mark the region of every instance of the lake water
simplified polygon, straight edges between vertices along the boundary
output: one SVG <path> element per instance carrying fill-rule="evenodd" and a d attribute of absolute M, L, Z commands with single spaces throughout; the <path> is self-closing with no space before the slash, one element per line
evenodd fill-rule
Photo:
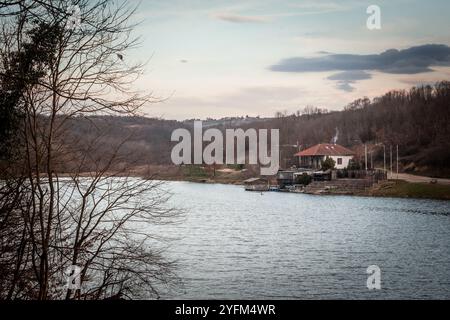
<path fill-rule="evenodd" d="M 187 211 L 184 221 L 178 224 L 164 227 L 164 234 L 177 237 L 165 254 L 178 260 L 178 273 L 183 283 L 169 292 L 162 294 L 163 299 L 396 299 L 450 298 L 450 201 L 445 201 L 339 196 L 319 196 L 272 192 L 262 194 L 244 191 L 240 186 L 213 184 L 199 184 L 184 182 L 170 182 L 166 186 L 173 194 L 170 204 Z M 378 265 L 381 270 L 381 290 L 368 290 L 366 268 L 371 265 Z"/>

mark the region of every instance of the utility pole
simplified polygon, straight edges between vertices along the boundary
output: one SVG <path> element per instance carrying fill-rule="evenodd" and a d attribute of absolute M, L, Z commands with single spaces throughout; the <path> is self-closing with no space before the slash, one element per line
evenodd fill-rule
<path fill-rule="evenodd" d="M 392 145 L 390 145 L 390 169 L 391 175 L 392 177 L 393 163 L 393 158 Z"/>
<path fill-rule="evenodd" d="M 397 158 L 396 156 L 397 160 L 397 169 L 396 167 L 397 171 L 396 169 L 397 173 L 397 179 L 398 181 L 399 167 L 399 148 L 397 143 Z"/>
<path fill-rule="evenodd" d="M 386 149 L 384 143 L 383 146 L 383 151 L 384 155 L 383 162 L 383 167 L 385 173 L 386 171 Z"/>
<path fill-rule="evenodd" d="M 367 146 L 365 143 L 365 170 L 367 171 L 368 170 L 367 161 Z"/>
<path fill-rule="evenodd" d="M 373 149 L 370 153 L 371 164 L 370 169 L 373 170 Z"/>

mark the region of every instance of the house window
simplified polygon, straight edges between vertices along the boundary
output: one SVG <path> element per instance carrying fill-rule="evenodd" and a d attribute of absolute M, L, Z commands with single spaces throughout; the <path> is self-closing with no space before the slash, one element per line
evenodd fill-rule
<path fill-rule="evenodd" d="M 342 158 L 337 158 L 337 163 L 338 165 L 342 165 Z"/>

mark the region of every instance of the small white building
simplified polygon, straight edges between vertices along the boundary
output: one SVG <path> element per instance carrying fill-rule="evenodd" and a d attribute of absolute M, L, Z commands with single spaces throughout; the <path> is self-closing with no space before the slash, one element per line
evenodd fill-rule
<path fill-rule="evenodd" d="M 295 156 L 299 157 L 299 163 L 300 167 L 319 169 L 323 161 L 328 157 L 332 158 L 335 162 L 335 169 L 343 169 L 347 168 L 351 159 L 353 158 L 354 154 L 352 151 L 342 146 L 337 144 L 332 144 L 324 143 L 322 144 L 318 144 L 297 153 Z"/>

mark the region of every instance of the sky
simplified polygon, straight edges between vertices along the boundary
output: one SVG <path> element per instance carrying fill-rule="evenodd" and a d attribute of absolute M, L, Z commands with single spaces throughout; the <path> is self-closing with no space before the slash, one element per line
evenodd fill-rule
<path fill-rule="evenodd" d="M 450 0 L 396 0 L 384 1 L 344 0 L 340 1 L 326 0 L 249 0 L 245 1 L 221 0 L 153 0 L 137 1 L 128 1 L 139 6 L 134 19 L 140 22 L 134 33 L 141 38 L 140 47 L 124 58 L 135 61 L 148 61 L 144 75 L 135 84 L 138 89 L 150 92 L 162 101 L 145 107 L 145 115 L 169 119 L 216 118 L 238 116 L 252 116 L 271 117 L 278 111 L 294 112 L 309 105 L 338 111 L 352 101 L 366 96 L 372 98 L 394 89 L 404 89 L 441 80 L 450 80 L 450 18 Z M 367 27 L 366 22 L 370 15 L 366 11 L 369 5 L 379 5 L 381 16 L 381 29 L 371 30 Z"/>

